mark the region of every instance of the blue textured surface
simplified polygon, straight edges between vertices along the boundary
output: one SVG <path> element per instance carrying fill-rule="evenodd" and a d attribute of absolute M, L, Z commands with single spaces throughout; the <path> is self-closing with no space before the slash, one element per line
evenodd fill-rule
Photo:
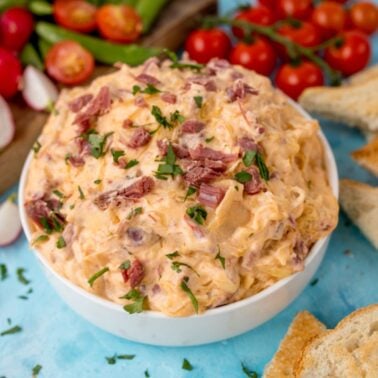
<path fill-rule="evenodd" d="M 378 254 L 356 228 L 341 213 L 339 225 L 333 236 L 324 261 L 316 275 L 319 280 L 317 284 L 309 287 L 284 311 L 267 323 L 243 335 L 226 341 L 198 347 L 182 348 L 153 347 L 126 341 L 100 330 L 83 320 L 67 307 L 48 284 L 36 259 L 30 251 L 23 236 L 14 245 L 0 249 L 0 262 L 7 265 L 10 277 L 0 283 L 0 332 L 10 327 L 7 322 L 8 317 L 12 320 L 12 325 L 20 325 L 24 329 L 21 333 L 0 337 L 0 377 L 15 378 L 31 377 L 32 366 L 38 363 L 43 366 L 40 377 L 68 378 L 73 377 L 87 378 L 104 377 L 144 377 L 144 372 L 147 368 L 151 377 L 167 378 L 174 377 L 244 377 L 241 367 L 241 362 L 260 373 L 273 354 L 293 317 L 299 311 L 308 309 L 331 328 L 343 317 L 356 308 L 378 301 L 376 282 L 378 267 Z M 364 139 L 359 132 L 338 124 L 321 121 L 323 129 L 334 151 L 341 177 L 348 177 L 375 184 L 377 180 L 357 166 L 349 157 L 349 153 L 364 144 Z M 114 365 L 107 365 L 105 357 L 115 354 L 136 354 L 133 361 L 119 361 Z M 17 279 L 15 270 L 19 267 L 24 267 L 31 282 L 28 286 L 22 285 Z M 192 372 L 181 370 L 182 358 L 187 358 L 195 368 Z M 34 289 L 28 300 L 19 299 L 18 295 L 24 295 L 30 286 Z M 378 41 L 376 37 L 374 62 L 377 62 Z"/>

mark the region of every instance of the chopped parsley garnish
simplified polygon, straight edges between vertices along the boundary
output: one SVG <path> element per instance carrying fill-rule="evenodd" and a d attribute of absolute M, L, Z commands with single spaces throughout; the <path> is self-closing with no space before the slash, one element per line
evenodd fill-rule
<path fill-rule="evenodd" d="M 27 271 L 23 268 L 17 268 L 16 272 L 17 276 L 19 282 L 25 285 L 27 285 L 30 283 L 30 279 L 29 281 L 24 275 L 24 272 Z"/>
<path fill-rule="evenodd" d="M 177 261 L 173 261 L 171 265 L 172 270 L 176 271 L 177 273 L 181 273 L 182 271 L 181 267 L 184 266 L 188 268 L 194 272 L 197 276 L 201 276 L 197 273 L 197 271 L 192 268 L 189 264 Z"/>
<path fill-rule="evenodd" d="M 98 179 L 94 181 L 94 184 L 98 184 L 97 185 L 101 183 L 103 181 L 100 179 Z"/>
<path fill-rule="evenodd" d="M 179 252 L 177 251 L 175 251 L 171 253 L 165 255 L 167 258 L 171 260 L 176 257 L 180 256 Z"/>
<path fill-rule="evenodd" d="M 3 281 L 8 277 L 8 273 L 7 266 L 4 264 L 0 264 L 0 280 Z"/>
<path fill-rule="evenodd" d="M 37 140 L 34 144 L 32 148 L 35 154 L 37 154 L 40 150 L 42 146 L 41 147 L 41 143 Z"/>
<path fill-rule="evenodd" d="M 32 288 L 28 288 L 30 289 L 25 293 L 27 294 L 18 296 L 19 299 L 28 300 L 28 296 L 26 296 L 30 294 L 34 291 L 33 290 Z"/>
<path fill-rule="evenodd" d="M 198 191 L 197 190 L 195 187 L 189 186 L 186 193 L 184 200 L 185 202 L 186 200 L 186 199 Z"/>
<path fill-rule="evenodd" d="M 66 159 L 64 159 L 66 164 L 68 164 L 68 161 L 72 158 L 72 154 L 70 153 L 66 153 L 65 158 Z"/>
<path fill-rule="evenodd" d="M 259 170 L 260 176 L 266 181 L 268 181 L 270 177 L 269 171 L 266 165 L 265 164 L 263 156 L 259 153 L 257 153 L 256 156 L 256 164 Z"/>
<path fill-rule="evenodd" d="M 66 243 L 63 237 L 64 236 L 60 236 L 57 241 L 56 243 L 56 247 L 59 249 L 61 249 L 65 247 L 66 245 Z"/>
<path fill-rule="evenodd" d="M 123 297 L 124 299 L 133 300 L 134 302 L 130 304 L 128 304 L 123 307 L 125 311 L 129 313 L 130 314 L 139 313 L 143 311 L 144 303 L 146 297 L 141 294 L 138 289 L 132 289 Z"/>
<path fill-rule="evenodd" d="M 258 376 L 256 372 L 254 371 L 249 370 L 243 363 L 241 363 L 242 369 L 242 370 L 245 374 L 247 377 L 252 378 L 258 378 Z"/>
<path fill-rule="evenodd" d="M 198 205 L 191 207 L 186 210 L 186 214 L 197 223 L 201 225 L 203 225 L 207 217 L 207 212 L 201 205 Z"/>
<path fill-rule="evenodd" d="M 127 260 L 123 262 L 119 267 L 119 269 L 124 270 L 125 270 L 129 269 L 131 264 L 130 265 L 130 260 Z"/>
<path fill-rule="evenodd" d="M 50 225 L 48 218 L 44 217 L 41 217 L 40 220 L 40 222 L 44 230 L 47 234 L 51 234 L 53 230 L 51 226 Z"/>
<path fill-rule="evenodd" d="M 128 162 L 125 166 L 125 169 L 128 169 L 133 167 L 139 164 L 139 161 L 135 159 L 133 159 L 129 161 Z"/>
<path fill-rule="evenodd" d="M 162 92 L 161 91 L 151 84 L 147 84 L 146 88 L 144 89 L 137 85 L 134 85 L 132 88 L 132 94 L 135 95 L 138 93 L 152 94 L 156 94 L 160 92 Z"/>
<path fill-rule="evenodd" d="M 311 286 L 315 286 L 318 282 L 319 280 L 320 279 L 317 278 L 313 279 L 310 283 Z"/>
<path fill-rule="evenodd" d="M 245 171 L 241 171 L 237 173 L 236 173 L 234 177 L 237 182 L 244 184 L 250 181 L 251 181 L 252 177 L 253 176 L 249 173 Z"/>
<path fill-rule="evenodd" d="M 147 368 L 144 372 L 144 374 L 145 378 L 150 378 L 150 375 L 148 370 Z"/>
<path fill-rule="evenodd" d="M 184 277 L 180 285 L 181 289 L 186 293 L 191 301 L 196 313 L 198 313 L 198 302 L 196 298 L 190 289 L 187 284 L 189 280 L 189 277 Z"/>
<path fill-rule="evenodd" d="M 152 107 L 151 113 L 154 117 L 157 123 L 165 128 L 172 129 L 173 127 L 173 123 L 172 125 L 164 115 L 163 117 L 163 115 L 160 108 L 154 105 Z"/>
<path fill-rule="evenodd" d="M 22 329 L 19 325 L 15 326 L 6 330 L 2 331 L 0 334 L 0 336 L 10 335 L 13 334 L 18 333 L 22 331 Z"/>
<path fill-rule="evenodd" d="M 203 102 L 203 97 L 201 96 L 194 96 L 193 98 L 195 102 L 197 107 L 200 108 L 202 108 Z"/>
<path fill-rule="evenodd" d="M 252 150 L 247 150 L 249 151 L 246 151 L 242 159 L 244 164 L 246 167 L 250 167 L 253 163 L 255 159 L 256 155 L 256 151 Z"/>
<path fill-rule="evenodd" d="M 114 163 L 118 163 L 120 157 L 124 156 L 125 155 L 124 151 L 120 150 L 117 150 L 111 149 L 111 153 L 113 158 Z"/>
<path fill-rule="evenodd" d="M 53 190 L 53 192 L 51 192 L 57 196 L 57 197 L 62 198 L 64 197 L 64 194 L 58 190 Z"/>
<path fill-rule="evenodd" d="M 39 235 L 34 241 L 33 244 L 36 244 L 44 242 L 49 240 L 49 236 L 44 234 L 41 234 L 43 235 Z"/>
<path fill-rule="evenodd" d="M 92 130 L 90 130 L 90 132 L 85 135 L 85 137 L 90 145 L 91 153 L 91 155 L 97 159 L 104 155 L 105 153 L 104 149 L 106 144 L 106 141 L 109 136 L 113 134 L 113 132 L 106 133 L 105 135 L 99 135 L 96 131 Z"/>
<path fill-rule="evenodd" d="M 176 156 L 173 149 L 171 142 L 168 146 L 168 148 L 167 153 L 164 159 L 165 163 L 163 164 L 159 164 L 158 168 L 155 174 L 155 177 L 159 179 L 166 180 L 167 180 L 167 176 L 171 176 L 173 178 L 178 175 L 182 175 L 183 171 L 179 165 L 175 164 L 176 162 Z"/>
<path fill-rule="evenodd" d="M 105 357 L 106 361 L 107 359 L 108 364 L 112 365 L 116 364 L 116 361 L 119 360 L 131 360 L 135 358 L 135 355 L 129 355 L 127 354 L 123 355 L 119 355 L 115 354 L 114 356 L 109 357 Z"/>
<path fill-rule="evenodd" d="M 171 61 L 172 59 L 172 65 L 171 63 L 170 68 L 179 69 L 190 69 L 194 71 L 199 72 L 205 67 L 203 64 L 185 63 L 180 62 L 178 57 L 173 51 L 166 49 L 165 48 L 164 52 Z"/>
<path fill-rule="evenodd" d="M 220 249 L 218 246 L 218 252 L 215 258 L 215 260 L 219 260 L 223 269 L 225 269 L 225 259 L 220 253 Z"/>
<path fill-rule="evenodd" d="M 185 121 L 185 117 L 177 110 L 175 110 L 170 116 L 170 122 L 174 123 L 183 123 Z"/>
<path fill-rule="evenodd" d="M 32 378 L 36 378 L 42 369 L 42 366 L 38 364 L 34 366 L 32 370 Z"/>
<path fill-rule="evenodd" d="M 185 358 L 184 357 L 182 364 L 182 369 L 190 371 L 194 370 L 193 369 L 193 367 L 189 361 Z"/>
<path fill-rule="evenodd" d="M 84 200 L 85 198 L 85 196 L 80 186 L 78 186 L 79 196 L 80 199 Z"/>
<path fill-rule="evenodd" d="M 107 267 L 105 267 L 100 270 L 92 275 L 87 281 L 90 286 L 91 287 L 92 287 L 95 281 L 104 274 L 109 271 L 109 268 Z"/>
<path fill-rule="evenodd" d="M 209 137 L 204 140 L 206 141 L 204 142 L 209 143 L 213 140 L 214 140 L 215 137 L 213 136 L 211 137 Z"/>
<path fill-rule="evenodd" d="M 138 207 L 133 209 L 132 209 L 127 216 L 127 220 L 129 220 L 136 216 L 137 215 L 141 214 L 143 212 L 143 208 L 142 207 Z"/>

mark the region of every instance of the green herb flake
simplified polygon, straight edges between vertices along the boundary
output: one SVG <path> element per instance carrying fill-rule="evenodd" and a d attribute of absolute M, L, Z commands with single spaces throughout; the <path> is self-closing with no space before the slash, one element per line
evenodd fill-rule
<path fill-rule="evenodd" d="M 237 182 L 244 184 L 250 181 L 251 181 L 252 177 L 253 176 L 249 173 L 245 171 L 241 171 L 237 173 L 236 173 L 234 177 Z"/>
<path fill-rule="evenodd" d="M 185 117 L 177 110 L 175 110 L 170 116 L 170 122 L 175 123 L 183 123 L 185 121 Z"/>
<path fill-rule="evenodd" d="M 315 286 L 318 282 L 319 280 L 320 279 L 317 278 L 313 279 L 310 283 L 311 286 Z"/>
<path fill-rule="evenodd" d="M 125 355 L 117 355 L 117 359 L 124 360 L 133 360 L 135 357 L 135 355 L 127 354 L 123 354 Z"/>
<path fill-rule="evenodd" d="M 171 265 L 171 269 L 177 272 L 177 273 L 181 273 L 182 271 L 181 267 L 184 266 L 188 268 L 194 272 L 197 276 L 201 276 L 197 273 L 197 271 L 192 268 L 189 264 L 177 261 L 173 261 Z"/>
<path fill-rule="evenodd" d="M 60 236 L 57 241 L 56 243 L 56 247 L 59 249 L 61 249 L 65 247 L 66 247 L 66 243 L 63 237 L 64 236 Z"/>
<path fill-rule="evenodd" d="M 42 369 L 42 366 L 39 364 L 35 365 L 32 369 L 32 378 L 36 378 Z"/>
<path fill-rule="evenodd" d="M 123 307 L 125 311 L 129 313 L 129 314 L 140 313 L 143 311 L 144 304 L 145 300 L 146 297 L 141 294 L 137 289 L 132 289 L 123 297 L 121 298 L 129 300 L 133 300 L 134 302 L 130 304 L 128 304 Z"/>
<path fill-rule="evenodd" d="M 115 355 L 111 357 L 105 357 L 106 360 L 109 365 L 113 365 L 116 364 L 116 358 L 117 356 Z"/>
<path fill-rule="evenodd" d="M 138 93 L 150 94 L 151 95 L 156 94 L 161 92 L 161 91 L 151 84 L 147 84 L 146 88 L 144 89 L 137 85 L 134 85 L 132 88 L 132 94 L 135 95 Z"/>
<path fill-rule="evenodd" d="M 186 214 L 197 223 L 201 225 L 203 225 L 207 217 L 207 212 L 201 205 L 198 205 L 191 207 L 186 210 Z"/>
<path fill-rule="evenodd" d="M 30 279 L 29 281 L 24 275 L 24 272 L 27 271 L 23 268 L 17 268 L 16 272 L 17 276 L 19 282 L 25 285 L 27 285 L 30 283 Z"/>
<path fill-rule="evenodd" d="M 98 185 L 99 184 L 103 181 L 100 179 L 98 179 L 94 181 L 94 184 Z"/>
<path fill-rule="evenodd" d="M 127 220 L 129 220 L 136 216 L 137 215 L 142 214 L 143 210 L 143 208 L 142 207 L 138 207 L 133 209 L 132 209 L 127 216 Z"/>
<path fill-rule="evenodd" d="M 182 369 L 189 371 L 192 371 L 193 369 L 193 367 L 191 363 L 185 358 L 184 357 L 182 364 Z"/>
<path fill-rule="evenodd" d="M 160 108 L 155 105 L 153 105 L 152 108 L 151 113 L 154 117 L 157 123 L 165 128 L 170 129 L 171 129 L 174 127 L 162 113 Z"/>
<path fill-rule="evenodd" d="M 119 162 L 119 158 L 125 155 L 124 151 L 120 150 L 117 150 L 111 149 L 111 153 L 113 158 L 113 162 L 117 164 Z"/>
<path fill-rule="evenodd" d="M 263 156 L 259 153 L 257 153 L 256 156 L 256 164 L 259 170 L 260 176 L 264 179 L 262 180 L 268 181 L 270 177 L 270 174 L 268 169 L 264 161 L 264 160 Z"/>
<path fill-rule="evenodd" d="M 42 243 L 49 240 L 49 236 L 45 234 L 41 234 L 43 235 L 39 235 L 33 242 L 33 244 L 37 244 Z"/>
<path fill-rule="evenodd" d="M 201 96 L 194 96 L 193 98 L 195 103 L 198 108 L 202 108 L 203 102 L 203 97 Z"/>
<path fill-rule="evenodd" d="M 130 260 L 125 260 L 121 265 L 120 263 L 119 269 L 123 270 L 127 270 L 129 269 L 131 264 L 130 265 Z"/>
<path fill-rule="evenodd" d="M 104 149 L 106 144 L 107 139 L 111 134 L 112 136 L 113 132 L 108 133 L 102 136 L 100 135 L 96 132 L 92 130 L 91 130 L 85 137 L 90 145 L 91 153 L 91 155 L 97 159 L 104 155 L 105 153 Z"/>
<path fill-rule="evenodd" d="M 215 260 L 219 260 L 221 265 L 224 270 L 225 268 L 225 259 L 222 255 L 221 257 L 219 245 L 218 247 L 218 252 L 216 256 L 215 255 Z"/>
<path fill-rule="evenodd" d="M 169 177 L 166 176 L 170 176 L 173 178 L 178 175 L 182 175 L 184 173 L 180 166 L 176 164 L 176 157 L 172 146 L 171 143 L 168 146 L 167 153 L 164 159 L 165 163 L 163 164 L 159 164 L 157 171 L 155 172 L 155 176 L 156 178 L 165 180 Z"/>
<path fill-rule="evenodd" d="M 258 378 L 258 376 L 256 372 L 248 369 L 243 363 L 241 363 L 242 369 L 242 370 L 245 374 L 247 377 L 252 378 Z"/>
<path fill-rule="evenodd" d="M 177 251 L 175 251 L 171 253 L 165 255 L 167 258 L 171 260 L 176 257 L 180 256 L 179 252 Z"/>
<path fill-rule="evenodd" d="M 80 186 L 78 186 L 79 196 L 80 199 L 83 200 L 85 199 L 85 196 Z"/>
<path fill-rule="evenodd" d="M 191 186 L 189 186 L 186 193 L 184 200 L 184 201 L 188 200 L 186 199 L 191 196 L 197 192 L 197 189 L 195 187 Z"/>
<path fill-rule="evenodd" d="M 32 148 L 32 149 L 36 155 L 39 152 L 42 146 L 40 142 L 37 140 L 34 144 Z"/>
<path fill-rule="evenodd" d="M 256 151 L 252 150 L 247 150 L 249 151 L 246 151 L 242 159 L 243 162 L 246 167 L 250 167 L 253 163 L 255 159 L 256 155 Z"/>
<path fill-rule="evenodd" d="M 191 301 L 196 313 L 198 313 L 198 302 L 196 298 L 190 289 L 187 284 L 189 280 L 189 277 L 184 277 L 180 285 L 181 289 L 186 293 Z"/>
<path fill-rule="evenodd" d="M 173 62 L 170 66 L 170 68 L 182 70 L 183 69 L 188 69 L 192 70 L 196 72 L 200 72 L 205 66 L 203 64 L 185 63 L 180 62 L 178 56 L 172 51 L 164 48 L 164 52 L 168 58 Z"/>
<path fill-rule="evenodd" d="M 3 281 L 8 277 L 8 272 L 7 267 L 4 263 L 0 264 L 0 280 Z"/>
<path fill-rule="evenodd" d="M 22 331 L 22 327 L 21 327 L 17 325 L 18 326 L 15 326 L 6 330 L 2 331 L 0 334 L 0 336 L 3 336 L 10 335 L 18 333 Z"/>
<path fill-rule="evenodd" d="M 47 234 L 51 234 L 53 230 L 51 226 L 50 225 L 48 218 L 44 217 L 41 217 L 40 220 L 40 222 L 44 230 Z"/>
<path fill-rule="evenodd" d="M 125 169 L 129 169 L 139 164 L 139 161 L 135 159 L 133 159 L 129 161 L 128 162 L 125 166 Z"/>
<path fill-rule="evenodd" d="M 211 137 L 209 137 L 204 140 L 206 141 L 204 142 L 209 143 L 215 139 L 215 137 L 213 136 Z"/>
<path fill-rule="evenodd" d="M 92 275 L 87 281 L 90 286 L 91 287 L 92 287 L 95 281 L 104 274 L 109 271 L 109 268 L 107 267 L 105 267 L 100 270 Z"/>
<path fill-rule="evenodd" d="M 18 296 L 18 298 L 23 300 L 27 300 L 29 299 L 27 295 L 30 295 L 33 291 L 33 289 L 31 288 L 25 293 L 27 294 Z"/>
<path fill-rule="evenodd" d="M 150 378 L 150 375 L 148 370 L 147 368 L 144 372 L 144 374 L 145 378 Z"/>
<path fill-rule="evenodd" d="M 61 199 L 62 198 L 64 197 L 64 194 L 58 190 L 54 190 L 51 192 L 57 196 L 57 197 Z"/>

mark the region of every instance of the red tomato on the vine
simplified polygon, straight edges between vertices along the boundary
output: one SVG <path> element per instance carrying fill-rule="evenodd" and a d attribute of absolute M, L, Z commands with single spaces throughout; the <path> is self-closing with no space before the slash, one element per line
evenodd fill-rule
<path fill-rule="evenodd" d="M 275 21 L 275 17 L 272 11 L 268 8 L 264 6 L 255 6 L 257 7 L 252 7 L 241 11 L 237 13 L 235 19 L 240 20 L 246 21 L 252 23 L 262 25 L 272 25 Z M 239 38 L 243 38 L 244 36 L 243 30 L 241 28 L 233 27 L 232 31 L 235 36 Z"/>
<path fill-rule="evenodd" d="M 363 32 L 368 34 L 372 34 L 376 30 L 378 26 L 378 10 L 377 6 L 371 3 L 367 2 L 360 2 L 352 5 L 350 9 L 350 17 L 351 23 L 353 27 Z"/>
<path fill-rule="evenodd" d="M 365 68 L 369 61 L 371 54 L 371 49 L 369 41 L 366 35 L 358 31 L 348 31 L 341 34 L 342 41 L 340 46 L 336 46 L 330 47 L 325 50 L 325 59 L 330 66 L 347 76 L 351 75 Z"/>
<path fill-rule="evenodd" d="M 335 35 L 343 29 L 346 21 L 346 14 L 341 4 L 339 4 L 333 1 L 324 1 L 317 6 L 312 13 L 311 19 L 312 23 L 316 26 L 321 34 L 323 39 L 328 39 Z"/>
<path fill-rule="evenodd" d="M 277 0 L 275 3 L 275 8 L 276 6 L 277 13 L 280 18 L 289 18 L 305 20 L 310 16 L 312 9 L 312 0 Z"/>
<path fill-rule="evenodd" d="M 125 5 L 106 4 L 99 8 L 96 15 L 96 20 L 100 33 L 103 37 L 112 41 L 123 43 L 129 43 L 135 41 L 140 35 L 143 29 L 142 21 L 139 15 L 132 7 Z"/>
<path fill-rule="evenodd" d="M 266 40 L 260 37 L 256 37 L 253 42 L 249 44 L 241 42 L 236 44 L 232 50 L 230 55 L 230 59 L 231 63 L 236 64 L 255 71 L 260 74 L 268 76 L 272 73 L 276 63 L 276 54 L 271 44 Z"/>
<path fill-rule="evenodd" d="M 21 78 L 22 70 L 21 64 L 19 60 L 15 57 L 13 53 L 5 49 L 0 48 L 0 95 L 7 99 L 15 95 L 19 88 Z"/>
<path fill-rule="evenodd" d="M 21 51 L 24 46 L 28 41 L 33 31 L 34 26 L 33 17 L 31 13 L 27 10 L 23 8 L 19 7 L 8 8 L 1 16 L 0 21 L 0 41 L 1 46 L 9 50 L 19 52 L 17 51 Z"/>
<path fill-rule="evenodd" d="M 74 85 L 82 83 L 90 77 L 94 69 L 94 58 L 90 53 L 79 44 L 73 41 L 62 41 L 53 45 L 53 47 L 49 50 L 45 60 L 47 72 L 52 77 L 59 82 L 68 85 Z"/>
<path fill-rule="evenodd" d="M 274 9 L 276 5 L 276 0 L 258 0 L 258 3 L 261 5 L 271 9 Z"/>
<path fill-rule="evenodd" d="M 277 87 L 290 97 L 296 100 L 305 89 L 314 86 L 322 86 L 324 83 L 324 77 L 321 69 L 312 62 L 304 61 L 297 65 L 293 65 L 288 63 L 281 66 L 278 70 L 275 80 Z"/>
<path fill-rule="evenodd" d="M 214 57 L 223 59 L 228 56 L 231 46 L 231 41 L 228 35 L 223 30 L 216 28 L 210 29 L 198 29 L 190 33 L 186 40 L 185 49 L 188 53 L 190 58 L 200 63 L 206 63 Z"/>

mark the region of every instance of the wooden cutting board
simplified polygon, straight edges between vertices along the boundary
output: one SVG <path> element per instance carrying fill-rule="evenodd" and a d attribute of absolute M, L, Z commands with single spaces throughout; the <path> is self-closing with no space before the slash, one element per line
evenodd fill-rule
<path fill-rule="evenodd" d="M 10 103 L 16 126 L 16 136 L 12 143 L 4 150 L 0 154 L 0 194 L 18 181 L 24 161 L 32 146 L 40 133 L 43 126 L 49 114 L 36 112 L 27 107 L 20 97 Z M 195 26 L 202 15 L 216 12 L 216 0 L 171 0 L 160 16 L 150 34 L 145 37 L 141 40 L 141 44 L 148 46 L 154 46 L 165 47 L 174 50 L 178 49 L 182 44 L 189 31 Z M 93 77 L 112 71 L 112 67 L 98 66 Z"/>

